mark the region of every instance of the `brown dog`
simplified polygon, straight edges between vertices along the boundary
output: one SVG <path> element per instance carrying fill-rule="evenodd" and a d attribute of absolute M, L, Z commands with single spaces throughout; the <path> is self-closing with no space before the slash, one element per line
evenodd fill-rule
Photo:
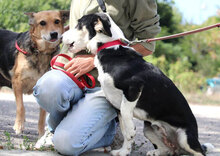
<path fill-rule="evenodd" d="M 16 118 L 15 123 L 13 128 L 17 134 L 21 133 L 24 128 L 25 115 L 25 111 L 23 103 L 23 93 L 27 94 L 31 94 L 33 87 L 37 81 L 44 73 L 48 71 L 50 67 L 49 63 L 52 57 L 59 52 L 59 46 L 61 42 L 61 37 L 64 30 L 64 24 L 69 17 L 69 11 L 43 11 L 36 13 L 26 13 L 29 17 L 30 31 L 22 33 L 17 33 L 6 30 L 0 29 L 0 79 L 0 88 L 3 86 L 12 86 L 16 99 L 16 103 L 17 107 L 16 112 Z M 39 136 L 42 136 L 44 133 L 45 120 L 46 112 L 42 109 L 40 109 L 40 114 L 39 118 L 38 127 Z"/>

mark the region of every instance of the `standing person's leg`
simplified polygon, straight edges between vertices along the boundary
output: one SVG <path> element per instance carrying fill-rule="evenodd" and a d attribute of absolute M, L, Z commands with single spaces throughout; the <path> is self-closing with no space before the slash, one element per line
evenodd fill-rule
<path fill-rule="evenodd" d="M 49 113 L 47 120 L 48 125 L 50 130 L 54 131 L 57 126 L 63 118 L 66 115 L 72 104 L 76 103 L 83 95 L 83 93 L 81 89 L 76 85 L 74 81 L 61 71 L 57 70 L 51 70 L 43 75 L 38 81 L 33 89 L 33 94 L 36 98 L 37 101 L 39 105 Z"/>
<path fill-rule="evenodd" d="M 73 105 L 72 109 L 68 112 L 67 116 L 63 119 L 57 127 L 53 138 L 53 142 L 55 147 L 61 154 L 68 155 L 78 155 L 88 150 L 96 148 L 105 146 L 109 146 L 112 142 L 115 134 L 116 124 L 115 119 L 117 115 L 115 110 L 109 103 L 103 95 L 97 94 L 97 92 L 93 92 L 98 88 L 91 90 L 85 94 L 85 97 L 80 100 L 77 104 Z"/>

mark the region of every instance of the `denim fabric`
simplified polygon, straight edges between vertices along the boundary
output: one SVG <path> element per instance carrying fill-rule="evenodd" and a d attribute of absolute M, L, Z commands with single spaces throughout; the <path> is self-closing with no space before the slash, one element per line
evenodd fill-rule
<path fill-rule="evenodd" d="M 97 87 L 93 89 L 86 88 L 83 92 L 64 72 L 57 70 L 51 70 L 42 76 L 38 81 L 34 88 L 33 94 L 41 107 L 46 110 L 49 114 L 47 121 L 50 130 L 54 132 L 53 142 L 55 147 L 61 154 L 70 155 L 78 155 L 88 150 L 96 148 L 110 145 L 113 139 L 115 134 L 116 124 L 114 119 L 117 115 L 115 110 L 109 103 L 103 95 L 102 91 Z"/>

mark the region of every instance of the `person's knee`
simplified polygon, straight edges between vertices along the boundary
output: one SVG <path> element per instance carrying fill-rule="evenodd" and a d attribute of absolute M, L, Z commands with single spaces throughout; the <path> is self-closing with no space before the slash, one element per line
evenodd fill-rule
<path fill-rule="evenodd" d="M 36 98 L 36 99 L 40 106 L 46 110 L 47 112 L 51 112 L 50 109 L 54 110 L 54 109 L 58 110 L 62 112 L 68 110 L 69 108 L 69 104 L 71 100 L 75 102 L 82 97 L 82 92 L 80 88 L 64 73 L 60 71 L 54 70 L 52 70 L 43 75 L 38 81 L 36 85 L 34 86 L 33 90 L 33 94 Z"/>
<path fill-rule="evenodd" d="M 56 130 L 53 137 L 53 141 L 55 149 L 62 154 L 67 155 L 78 155 L 84 152 L 85 148 L 88 146 L 85 141 L 74 138 L 73 134 L 71 134 L 71 132 L 64 130 L 58 129 L 60 130 Z"/>
<path fill-rule="evenodd" d="M 56 90 L 60 88 L 59 81 L 56 80 L 58 79 L 54 77 L 48 78 L 41 77 L 43 78 L 39 80 L 36 84 L 33 89 L 33 94 L 36 98 L 41 99 L 43 100 L 44 98 L 42 97 L 48 97 L 51 93 L 53 96 L 55 92 L 56 93 L 60 90 Z"/>
<path fill-rule="evenodd" d="M 69 108 L 69 103 L 72 98 L 73 97 L 74 97 L 76 93 L 73 93 L 78 90 L 76 90 L 72 87 L 74 83 L 63 73 L 60 71 L 49 71 L 40 78 L 37 82 L 33 89 L 33 94 L 35 97 L 39 105 L 48 112 L 52 113 L 53 112 L 55 111 L 56 113 L 56 110 L 65 111 Z"/>
<path fill-rule="evenodd" d="M 33 89 L 33 94 L 37 100 L 40 105 L 43 104 L 47 104 L 45 103 L 51 102 L 52 99 L 60 92 L 62 87 L 59 80 L 59 77 L 52 77 L 44 76 L 40 78 L 36 84 Z"/>

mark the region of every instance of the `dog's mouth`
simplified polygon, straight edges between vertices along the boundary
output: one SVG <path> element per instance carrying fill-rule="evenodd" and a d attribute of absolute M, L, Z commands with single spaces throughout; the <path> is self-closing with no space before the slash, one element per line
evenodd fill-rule
<path fill-rule="evenodd" d="M 59 39 L 55 38 L 57 39 L 51 39 L 48 41 L 52 42 L 55 42 Z"/>
<path fill-rule="evenodd" d="M 45 37 L 43 37 L 41 38 L 47 42 L 51 43 L 55 43 L 59 41 L 60 41 L 61 38 L 52 38 L 48 39 Z"/>
<path fill-rule="evenodd" d="M 62 35 L 61 37 L 57 32 L 56 35 L 51 34 L 49 35 L 42 35 L 42 39 L 45 40 L 45 41 L 53 44 L 58 42 L 62 39 Z"/>

